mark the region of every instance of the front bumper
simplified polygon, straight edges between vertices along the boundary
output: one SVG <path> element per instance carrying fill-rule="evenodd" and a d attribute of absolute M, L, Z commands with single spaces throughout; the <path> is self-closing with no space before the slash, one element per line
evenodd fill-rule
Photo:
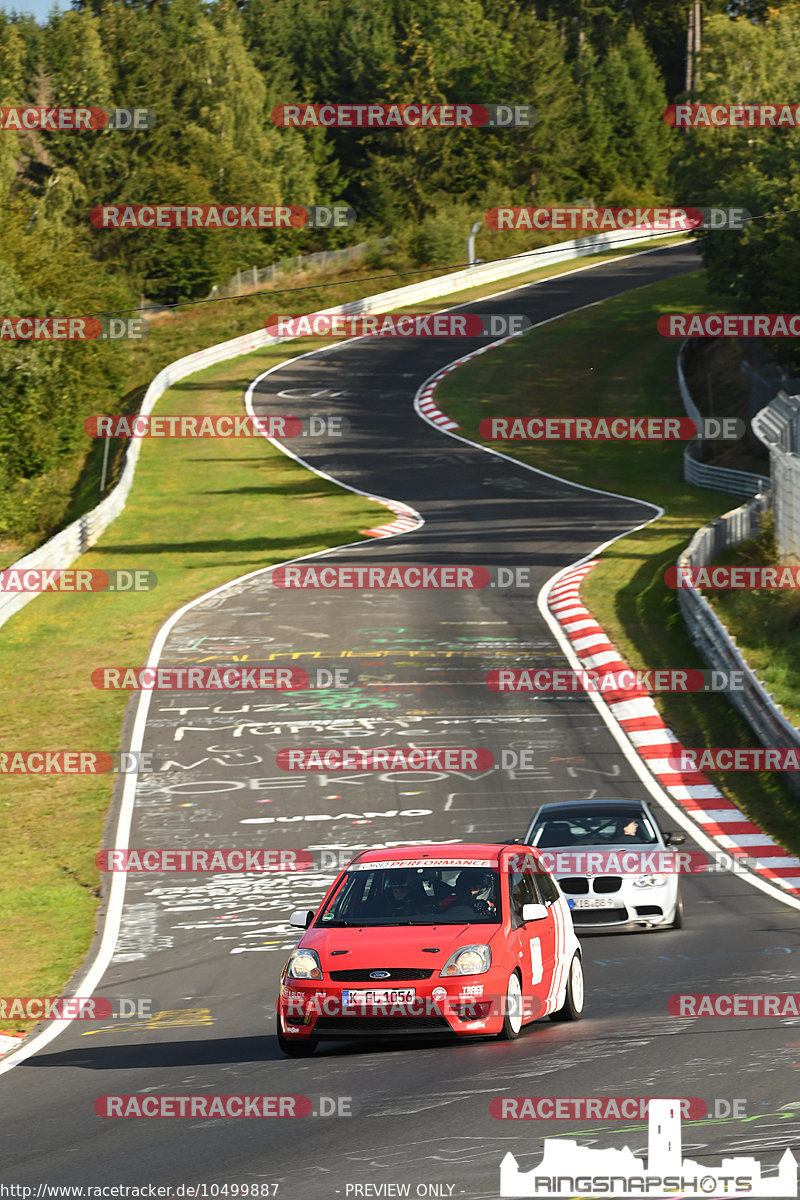
<path fill-rule="evenodd" d="M 337 1039 L 432 1036 L 485 1036 L 499 1033 L 503 1025 L 508 974 L 494 969 L 481 976 L 465 976 L 408 982 L 415 990 L 415 998 L 410 1002 L 344 1006 L 342 994 L 346 987 L 324 981 L 284 981 L 276 1006 L 280 1017 L 283 1035 L 288 1038 Z M 544 1014 L 544 1000 L 533 993 L 523 997 L 526 1010 L 523 1020 L 528 1021 Z M 403 983 L 393 982 L 392 987 L 403 987 Z"/>
<path fill-rule="evenodd" d="M 672 924 L 679 894 L 677 879 L 668 878 L 666 883 L 650 887 L 636 887 L 624 877 L 577 877 L 559 879 L 560 887 L 569 900 L 576 902 L 586 898 L 609 900 L 613 903 L 607 907 L 579 907 L 578 903 L 573 903 L 571 910 L 573 925 L 576 932 L 603 931 L 628 928 L 654 927 Z M 614 883 L 619 883 L 618 890 L 611 890 Z"/>

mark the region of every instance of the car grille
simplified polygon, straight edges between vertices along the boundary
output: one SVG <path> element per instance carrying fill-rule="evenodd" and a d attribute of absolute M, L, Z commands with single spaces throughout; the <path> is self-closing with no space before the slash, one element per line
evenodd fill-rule
<path fill-rule="evenodd" d="M 433 969 L 412 968 L 405 968 L 399 967 L 391 968 L 369 967 L 371 968 L 330 971 L 330 980 L 340 982 L 359 982 L 366 981 L 377 986 L 381 986 L 392 981 L 418 980 L 429 979 L 433 973 Z M 371 978 L 372 971 L 387 971 L 386 977 L 378 980 Z"/>
<path fill-rule="evenodd" d="M 594 889 L 595 893 L 611 893 L 619 891 L 622 885 L 622 878 L 612 876 L 604 877 L 600 876 L 593 879 Z"/>
<path fill-rule="evenodd" d="M 559 884 L 562 891 L 566 894 L 578 895 L 587 894 L 589 890 L 588 880 L 584 878 L 570 878 L 559 879 Z"/>
<path fill-rule="evenodd" d="M 383 1034 L 452 1033 L 452 1028 L 443 1016 L 403 1017 L 372 1017 L 353 1017 L 320 1017 L 313 1028 L 313 1036 L 320 1037 L 330 1034 L 356 1035 L 361 1034 Z"/>
<path fill-rule="evenodd" d="M 636 914 L 641 917 L 654 916 L 662 917 L 664 915 L 661 907 L 657 905 L 645 905 L 641 906 L 636 906 Z"/>
<path fill-rule="evenodd" d="M 624 923 L 629 920 L 627 908 L 605 908 L 603 909 L 574 909 L 572 913 L 574 926 L 581 926 L 599 924 Z"/>
<path fill-rule="evenodd" d="M 622 878 L 617 876 L 597 876 L 590 879 L 585 877 L 567 877 L 558 881 L 563 892 L 568 895 L 585 895 L 592 891 L 596 893 L 611 893 L 619 891 L 622 885 Z"/>

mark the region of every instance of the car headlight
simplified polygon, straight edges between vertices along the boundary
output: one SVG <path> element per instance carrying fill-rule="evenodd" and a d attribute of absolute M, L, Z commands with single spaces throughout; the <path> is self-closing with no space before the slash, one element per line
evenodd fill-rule
<path fill-rule="evenodd" d="M 662 886 L 667 883 L 667 876 L 664 874 L 648 874 L 636 877 L 633 881 L 633 886 L 638 887 L 653 887 Z"/>
<path fill-rule="evenodd" d="M 286 973 L 288 977 L 299 979 L 308 979 L 321 980 L 323 975 L 318 954 L 312 949 L 300 949 L 293 950 L 288 963 Z"/>
<path fill-rule="evenodd" d="M 440 977 L 463 975 L 475 975 L 485 973 L 490 969 L 491 963 L 490 946 L 483 944 L 462 947 L 453 953 L 445 964 L 440 973 Z"/>

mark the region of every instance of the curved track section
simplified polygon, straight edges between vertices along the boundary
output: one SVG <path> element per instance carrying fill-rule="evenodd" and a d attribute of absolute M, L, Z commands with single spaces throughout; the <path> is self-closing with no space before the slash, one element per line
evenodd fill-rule
<path fill-rule="evenodd" d="M 798 942 L 796 913 L 732 876 L 686 879 L 687 930 L 585 939 L 587 1017 L 576 1027 L 534 1023 L 517 1042 L 411 1046 L 327 1044 L 308 1062 L 283 1059 L 273 1036 L 273 1004 L 280 967 L 296 936 L 286 923 L 291 908 L 316 902 L 331 874 L 130 876 L 114 902 L 120 930 L 92 968 L 99 996 L 149 998 L 153 1017 L 70 1027 L 0 1078 L 4 1174 L 18 1184 L 102 1185 L 157 1183 L 180 1197 L 179 1185 L 275 1185 L 285 1200 L 391 1195 L 498 1197 L 500 1160 L 511 1149 L 524 1169 L 539 1159 L 543 1129 L 537 1122 L 495 1121 L 488 1110 L 493 1096 L 744 1096 L 750 1122 L 702 1121 L 684 1129 L 684 1145 L 698 1161 L 716 1165 L 724 1154 L 756 1154 L 769 1169 L 799 1132 L 792 1114 L 798 1035 L 792 1021 L 683 1019 L 667 1016 L 667 997 L 676 992 L 793 990 Z M 522 834 L 537 798 L 640 794 L 641 780 L 587 696 L 497 696 L 484 686 L 488 668 L 526 662 L 563 665 L 564 657 L 535 600 L 548 578 L 655 515 L 651 505 L 571 485 L 459 441 L 416 417 L 411 402 L 419 387 L 453 358 L 452 341 L 408 345 L 365 338 L 296 359 L 256 381 L 253 411 L 343 414 L 351 424 L 347 439 L 308 439 L 302 458 L 313 469 L 365 493 L 388 496 L 416 511 L 425 523 L 396 537 L 375 539 L 316 557 L 326 562 L 491 564 L 530 568 L 529 588 L 406 592 L 289 591 L 273 586 L 269 569 L 243 577 L 176 613 L 159 634 L 151 656 L 165 665 L 301 665 L 313 671 L 348 670 L 351 687 L 292 693 L 156 693 L 130 710 L 130 740 L 161 759 L 166 770 L 140 779 L 121 833 L 135 847 L 325 849 L 333 853 L 408 841 L 489 840 Z M 531 749 L 534 767 L 467 776 L 452 772 L 299 774 L 277 769 L 275 753 L 286 747 L 401 745 Z M 96 1097 L 136 1093 L 348 1096 L 354 1116 L 284 1120 L 112 1120 L 94 1115 Z M 537 322 L 698 267 L 692 249 L 676 247 L 607 263 L 514 291 L 513 307 Z M 638 1151 L 647 1146 L 644 1123 L 608 1125 L 563 1121 L 545 1131 Z M 509 294 L 480 304 L 482 311 L 509 311 Z"/>

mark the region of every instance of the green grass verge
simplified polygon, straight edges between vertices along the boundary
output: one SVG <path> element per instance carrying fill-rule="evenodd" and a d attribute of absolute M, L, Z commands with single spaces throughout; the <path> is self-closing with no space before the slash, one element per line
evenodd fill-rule
<path fill-rule="evenodd" d="M 699 273 L 636 290 L 588 311 L 560 319 L 474 359 L 442 381 L 435 396 L 442 410 L 460 423 L 464 435 L 480 443 L 479 422 L 487 416 L 684 416 L 676 381 L 676 342 L 656 335 L 656 318 L 670 311 L 719 311 L 718 302 L 706 294 L 703 274 Z M 682 442 L 551 442 L 484 442 L 519 460 L 574 481 L 648 500 L 666 510 L 660 519 L 609 547 L 582 587 L 584 600 L 631 667 L 706 667 L 687 634 L 674 592 L 665 586 L 664 575 L 697 528 L 738 504 L 737 498 L 691 486 L 682 480 Z M 721 695 L 663 693 L 652 698 L 670 726 L 687 747 L 755 745 L 751 728 Z M 778 774 L 719 772 L 712 777 L 721 791 L 792 851 L 800 852 L 800 805 Z"/>
<path fill-rule="evenodd" d="M 785 716 L 794 726 L 800 726 L 800 637 L 800 591 L 791 590 L 744 590 L 706 591 L 706 597 L 720 618 L 734 634 L 739 649 L 751 667 L 782 707 Z M 722 565 L 754 567 L 778 565 L 773 516 L 770 512 L 763 523 L 760 537 L 746 541 L 727 551 L 714 562 Z"/>

